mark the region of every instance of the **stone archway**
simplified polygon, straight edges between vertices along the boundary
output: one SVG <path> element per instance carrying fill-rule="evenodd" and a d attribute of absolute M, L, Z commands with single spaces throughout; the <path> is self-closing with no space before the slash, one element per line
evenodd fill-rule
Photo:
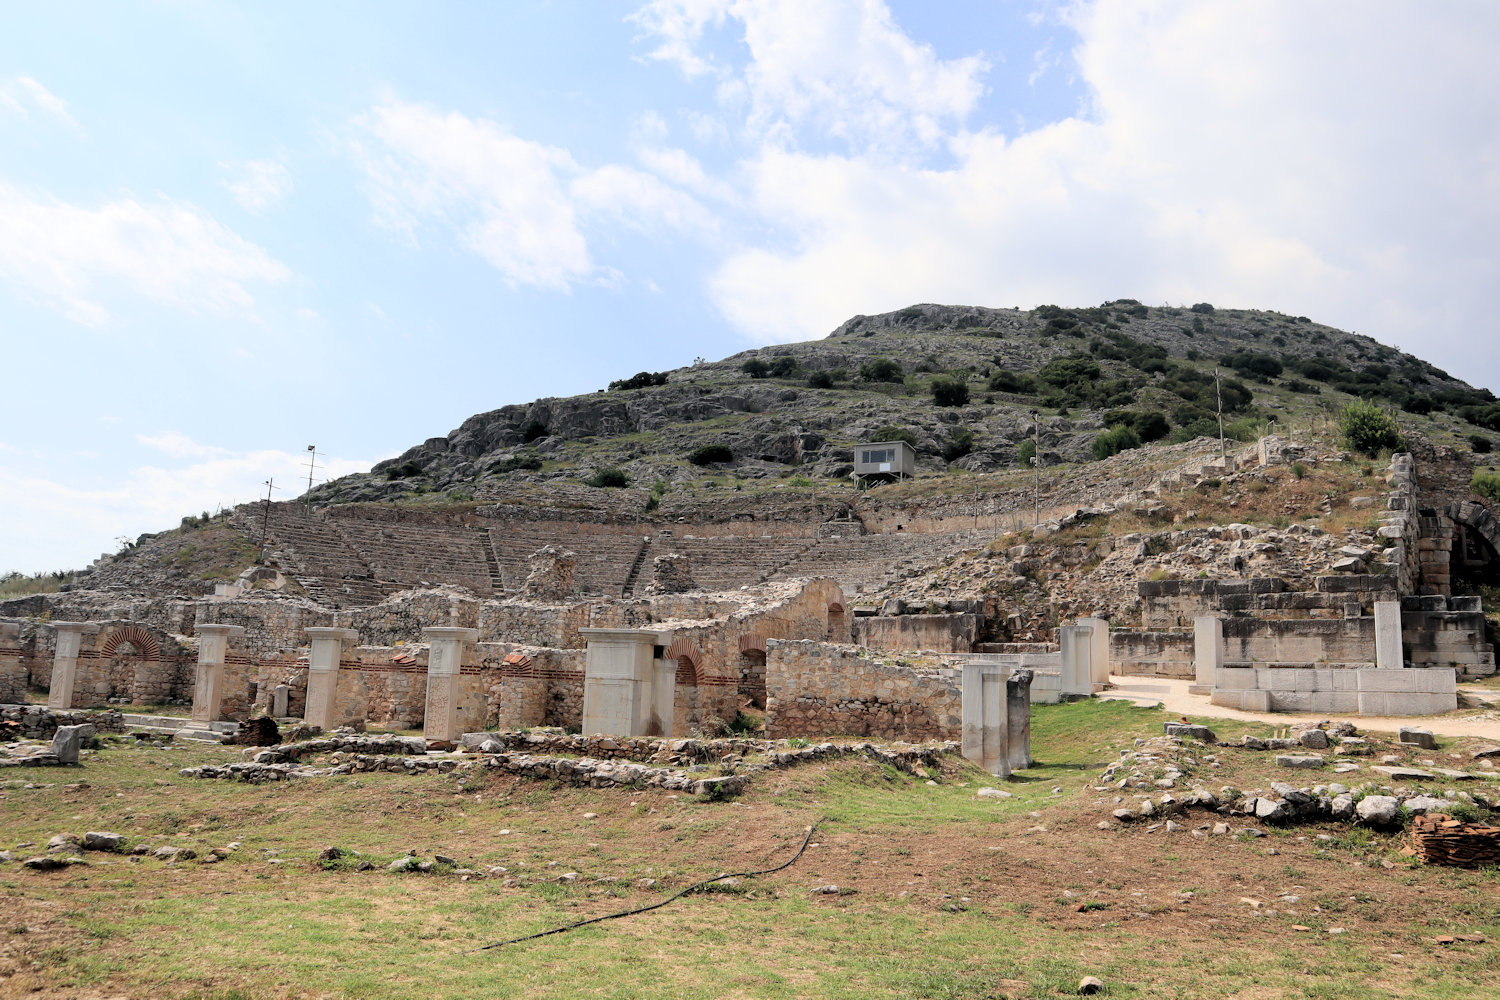
<path fill-rule="evenodd" d="M 1449 559 L 1450 586 L 1455 582 L 1468 589 L 1478 586 L 1494 586 L 1500 583 L 1500 521 L 1485 503 L 1472 499 L 1452 506 L 1445 512 L 1455 525 Z"/>
<path fill-rule="evenodd" d="M 703 717 L 703 702 L 705 691 L 701 684 L 703 677 L 704 658 L 699 646 L 687 639 L 677 639 L 663 652 L 663 658 L 677 661 L 673 696 L 671 732 L 679 736 L 693 733 L 701 724 Z"/>
<path fill-rule="evenodd" d="M 743 702 L 748 700 L 752 706 L 763 710 L 766 705 L 766 685 L 765 676 L 766 654 L 766 637 L 755 633 L 747 633 L 738 639 L 739 659 L 738 697 Z"/>
<path fill-rule="evenodd" d="M 114 627 L 97 646 L 101 675 L 92 680 L 98 700 L 121 698 L 138 705 L 164 704 L 173 700 L 172 675 L 163 665 L 160 641 L 149 631 L 137 624 Z"/>
<path fill-rule="evenodd" d="M 847 616 L 847 610 L 845 604 L 839 601 L 829 602 L 827 609 L 827 639 L 832 642 L 849 643 L 851 636 Z"/>

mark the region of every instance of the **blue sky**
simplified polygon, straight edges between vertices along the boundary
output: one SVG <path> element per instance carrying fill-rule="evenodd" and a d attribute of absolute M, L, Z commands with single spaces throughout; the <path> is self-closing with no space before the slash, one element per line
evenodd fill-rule
<path fill-rule="evenodd" d="M 479 411 L 769 343 L 822 336 L 845 318 L 927 300 L 993 305 L 1089 304 L 1115 297 L 1276 309 L 1374 335 L 1480 384 L 1500 388 L 1492 309 L 1500 196 L 1500 9 L 1491 4 L 1077 3 L 677 0 L 516 3 L 105 3 L 14 7 L 0 36 L 0 347 L 8 376 L 0 409 L 0 571 L 82 566 L 121 537 L 172 526 L 182 514 L 251 499 L 269 474 L 291 487 L 307 443 L 318 443 L 332 474 L 362 469 Z"/>

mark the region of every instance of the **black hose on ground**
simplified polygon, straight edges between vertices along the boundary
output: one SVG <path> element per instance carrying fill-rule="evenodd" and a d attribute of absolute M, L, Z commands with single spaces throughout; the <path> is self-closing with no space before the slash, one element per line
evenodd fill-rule
<path fill-rule="evenodd" d="M 763 870 L 722 874 L 696 883 L 655 904 L 592 918 L 521 937 L 491 943 L 480 947 L 475 951 L 483 951 L 561 933 L 581 927 L 609 920 L 648 912 L 665 906 L 678 899 L 703 887 L 728 878 L 757 876 L 774 873 L 788 868 L 799 859 L 806 849 L 813 835 L 826 817 L 809 826 L 803 842 L 794 855 L 787 861 L 775 867 Z"/>

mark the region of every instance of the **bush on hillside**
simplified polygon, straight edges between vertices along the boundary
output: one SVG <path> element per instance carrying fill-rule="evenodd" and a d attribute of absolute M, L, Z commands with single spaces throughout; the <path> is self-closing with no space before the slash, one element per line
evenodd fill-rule
<path fill-rule="evenodd" d="M 918 446 L 918 440 L 916 434 L 908 428 L 892 425 L 886 425 L 876 429 L 873 433 L 871 440 L 875 442 L 886 442 L 901 441 L 907 443 L 915 450 Z"/>
<path fill-rule="evenodd" d="M 668 378 L 668 372 L 647 372 L 643 371 L 627 379 L 613 381 L 608 384 L 609 390 L 629 390 L 655 386 L 666 385 Z"/>
<path fill-rule="evenodd" d="M 1484 498 L 1493 502 L 1500 501 L 1500 474 L 1484 472 L 1474 474 L 1471 484 L 1473 492 Z"/>
<path fill-rule="evenodd" d="M 1142 444 L 1139 436 L 1130 427 L 1119 425 L 1096 437 L 1092 443 L 1091 450 L 1096 460 L 1103 460 L 1125 450 L 1137 448 Z"/>
<path fill-rule="evenodd" d="M 715 443 L 702 446 L 692 451 L 687 458 L 691 464 L 698 466 L 706 466 L 711 464 L 732 462 L 734 458 L 731 448 L 727 445 L 722 443 Z"/>
<path fill-rule="evenodd" d="M 1384 451 L 1395 451 L 1403 449 L 1405 445 L 1398 423 L 1393 415 L 1372 401 L 1356 399 L 1347 404 L 1340 414 L 1339 423 L 1341 438 L 1346 447 L 1372 457 Z"/>
<path fill-rule="evenodd" d="M 625 488 L 629 486 L 630 482 L 628 477 L 624 471 L 615 467 L 603 467 L 596 470 L 592 476 L 586 481 L 587 485 L 598 488 Z"/>
<path fill-rule="evenodd" d="M 878 382 L 899 382 L 903 380 L 903 370 L 900 363 L 891 359 L 881 357 L 872 360 L 861 365 L 859 371 L 860 377 L 867 381 Z"/>
<path fill-rule="evenodd" d="M 993 373 L 988 379 L 987 386 L 990 391 L 1009 392 L 1023 394 L 1034 394 L 1036 390 L 1036 380 L 1030 375 L 1018 374 L 1007 369 L 1001 368 Z"/>
<path fill-rule="evenodd" d="M 973 452 L 974 440 L 973 434 L 968 428 L 958 427 L 951 430 L 943 445 L 942 453 L 945 461 L 952 462 Z"/>
<path fill-rule="evenodd" d="M 752 379 L 759 379 L 767 377 L 771 371 L 770 366 L 764 361 L 758 358 L 751 358 L 742 363 L 741 370 L 750 375 Z"/>
<path fill-rule="evenodd" d="M 797 358 L 789 355 L 777 357 L 770 365 L 770 375 L 781 378 L 788 378 L 797 375 L 800 370 L 800 364 Z"/>
<path fill-rule="evenodd" d="M 936 405 L 945 407 L 962 406 L 968 404 L 970 397 L 970 392 L 967 383 L 961 379 L 945 377 L 940 377 L 933 380 L 930 387 L 933 400 Z"/>
<path fill-rule="evenodd" d="M 1020 444 L 1017 450 L 1017 459 L 1019 465 L 1028 467 L 1032 464 L 1032 460 L 1037 454 L 1036 444 L 1033 440 L 1027 439 Z"/>
<path fill-rule="evenodd" d="M 1467 439 L 1473 452 L 1477 454 L 1487 454 L 1492 452 L 1493 448 L 1493 443 L 1491 439 L 1487 437 L 1479 435 L 1470 435 Z"/>
<path fill-rule="evenodd" d="M 832 375 L 826 371 L 817 371 L 810 374 L 807 379 L 807 385 L 812 388 L 829 389 L 835 388 L 835 381 Z"/>

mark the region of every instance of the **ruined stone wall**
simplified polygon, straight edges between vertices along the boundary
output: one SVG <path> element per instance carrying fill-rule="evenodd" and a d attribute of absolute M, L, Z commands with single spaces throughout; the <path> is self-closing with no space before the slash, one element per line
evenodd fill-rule
<path fill-rule="evenodd" d="M 767 645 L 767 699 L 766 734 L 770 738 L 852 735 L 913 741 L 958 738 L 960 732 L 961 674 L 955 669 L 921 670 L 884 665 L 862 657 L 857 649 L 818 642 L 770 640 Z"/>
<path fill-rule="evenodd" d="M 1349 615 L 1357 604 L 1357 613 L 1372 614 L 1374 602 L 1397 600 L 1395 579 L 1384 575 L 1349 574 L 1314 578 L 1314 590 L 1292 591 L 1281 578 L 1256 578 L 1237 580 L 1212 579 L 1140 581 L 1137 586 L 1142 612 L 1142 628 L 1149 631 L 1190 627 L 1195 617 L 1223 612 L 1267 619 L 1338 619 Z"/>
<path fill-rule="evenodd" d="M 1296 665 L 1329 667 L 1346 666 L 1372 667 L 1374 663 L 1374 620 L 1370 616 L 1338 620 L 1264 620 L 1252 618 L 1231 618 L 1224 621 L 1225 664 Z"/>
<path fill-rule="evenodd" d="M 292 717 L 302 717 L 305 710 L 308 662 L 308 657 L 293 650 L 259 659 L 247 668 L 247 674 L 255 683 L 256 696 L 252 714 L 271 715 L 274 688 L 284 683 L 289 688 L 288 705 L 288 715 Z"/>
<path fill-rule="evenodd" d="M 481 602 L 471 594 L 454 588 L 439 588 L 430 590 L 400 592 L 378 605 L 348 610 L 342 613 L 340 623 L 359 631 L 361 643 L 375 646 L 422 642 L 423 627 L 443 626 L 480 628 Z M 300 642 L 307 643 L 305 635 Z"/>
<path fill-rule="evenodd" d="M 854 644 L 882 650 L 930 650 L 940 652 L 972 652 L 979 630 L 979 616 L 972 614 L 940 614 L 855 617 L 852 628 Z"/>
<path fill-rule="evenodd" d="M 1110 670 L 1112 674 L 1131 676 L 1154 676 L 1193 679 L 1195 675 L 1194 656 L 1194 635 L 1190 632 L 1141 631 L 1127 631 L 1115 630 L 1110 633 Z"/>
<path fill-rule="evenodd" d="M 1485 620 L 1480 597 L 1452 597 L 1429 595 L 1402 598 L 1401 607 L 1403 639 L 1407 662 L 1412 667 L 1454 668 L 1461 680 L 1475 680 L 1494 675 L 1496 668 L 1493 646 L 1486 641 Z"/>

